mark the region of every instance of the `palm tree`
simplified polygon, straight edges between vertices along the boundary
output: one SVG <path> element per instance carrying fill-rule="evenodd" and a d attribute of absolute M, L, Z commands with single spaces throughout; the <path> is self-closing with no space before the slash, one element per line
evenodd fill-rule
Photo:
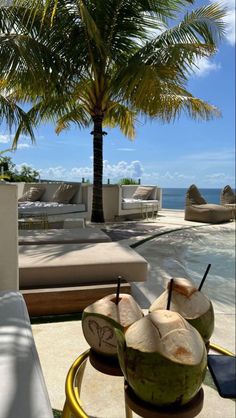
<path fill-rule="evenodd" d="M 103 222 L 102 186 L 103 170 L 103 139 L 105 126 L 119 126 L 122 132 L 131 139 L 135 137 L 135 123 L 138 117 L 156 118 L 168 122 L 175 120 L 183 112 L 195 119 L 207 120 L 220 114 L 215 107 L 193 96 L 186 87 L 190 73 L 196 67 L 196 58 L 209 57 L 215 53 L 218 42 L 224 33 L 223 19 L 225 12 L 218 4 L 211 4 L 186 14 L 180 23 L 174 24 L 180 12 L 193 1 L 187 0 L 35 0 L 33 8 L 31 0 L 16 0 L 13 6 L 4 8 L 4 12 L 0 13 L 0 31 L 6 36 L 5 43 L 0 41 L 0 74 L 17 94 L 18 99 L 32 102 L 32 107 L 27 115 L 34 125 L 49 119 L 55 122 L 57 133 L 74 123 L 81 127 L 92 126 L 93 144 L 93 191 L 92 222 Z M 6 31 L 2 18 L 3 14 L 8 23 Z M 23 52 L 16 45 L 20 46 L 23 39 Z M 18 135 L 12 146 L 17 146 Z M 11 47 L 11 59 L 7 58 Z M 35 78 L 42 81 L 39 86 Z M 22 55 L 25 61 L 22 66 Z"/>

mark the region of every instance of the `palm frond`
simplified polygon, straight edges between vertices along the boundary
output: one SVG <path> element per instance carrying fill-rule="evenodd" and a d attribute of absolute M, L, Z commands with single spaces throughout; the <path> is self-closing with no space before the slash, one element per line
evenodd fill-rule
<path fill-rule="evenodd" d="M 215 117 L 220 117 L 221 115 L 220 111 L 214 106 L 200 99 L 195 97 L 185 89 L 169 84 L 168 88 L 164 87 L 160 94 L 158 101 L 154 101 L 152 96 L 145 104 L 141 111 L 145 115 L 150 115 L 151 118 L 156 118 L 168 123 L 174 121 L 180 117 L 181 113 L 185 113 L 189 117 L 195 120 L 203 120 L 207 121 L 212 119 Z"/>
<path fill-rule="evenodd" d="M 81 105 L 77 105 L 76 107 L 65 114 L 58 118 L 56 128 L 55 130 L 58 135 L 62 130 L 67 129 L 68 129 L 71 124 L 73 123 L 80 128 L 84 128 L 89 126 L 92 122 L 92 121 L 89 115 L 84 111 L 84 107 Z"/>
<path fill-rule="evenodd" d="M 32 103 L 32 108 L 27 116 L 35 126 L 48 119 L 57 125 L 57 132 L 69 126 L 70 122 L 78 124 L 79 128 L 88 125 L 95 114 L 104 115 L 104 121 L 111 126 L 120 126 L 121 130 L 130 137 L 134 136 L 135 115 L 139 112 L 153 118 L 157 117 L 166 121 L 174 120 L 183 111 L 191 117 L 207 119 L 218 115 L 217 109 L 192 96 L 185 87 L 188 76 L 196 64 L 196 58 L 208 57 L 215 53 L 218 41 L 222 38 L 225 29 L 223 21 L 225 10 L 217 4 L 211 4 L 187 14 L 180 23 L 169 29 L 167 25 L 169 18 L 176 16 L 185 5 L 193 2 L 193 0 L 107 0 L 105 4 L 103 0 L 35 0 L 33 6 L 31 0 L 15 0 L 11 6 L 0 8 L 0 73 L 7 84 L 9 99 Z M 158 35 L 150 41 L 150 29 L 159 29 Z M 160 33 L 163 23 L 167 28 Z"/>
<path fill-rule="evenodd" d="M 116 103 L 118 102 L 114 103 L 111 102 L 109 108 L 106 113 L 106 115 L 104 119 L 104 125 L 107 126 L 111 127 L 115 127 L 119 126 L 121 130 L 122 133 L 130 139 L 133 140 L 135 137 L 135 128 L 136 116 L 136 112 L 130 109 L 129 107 L 122 104 Z"/>
<path fill-rule="evenodd" d="M 12 145 L 14 149 L 21 133 L 24 134 L 29 135 L 32 141 L 35 142 L 35 138 L 33 128 L 35 127 L 26 112 L 25 112 L 11 99 L 0 93 L 0 122 L 5 121 L 11 131 L 15 128 L 19 126 L 16 133 L 15 138 Z"/>

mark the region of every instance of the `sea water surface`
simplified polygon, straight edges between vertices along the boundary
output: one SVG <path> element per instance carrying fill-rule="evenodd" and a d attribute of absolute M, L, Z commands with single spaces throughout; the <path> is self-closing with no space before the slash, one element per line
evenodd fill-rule
<path fill-rule="evenodd" d="M 188 188 L 163 188 L 162 191 L 162 207 L 165 209 L 184 209 L 185 205 L 185 197 L 187 189 Z M 223 189 L 213 188 L 206 188 L 200 189 L 199 187 L 199 190 L 201 194 L 205 199 L 208 203 L 220 204 L 220 198 L 221 190 Z"/>

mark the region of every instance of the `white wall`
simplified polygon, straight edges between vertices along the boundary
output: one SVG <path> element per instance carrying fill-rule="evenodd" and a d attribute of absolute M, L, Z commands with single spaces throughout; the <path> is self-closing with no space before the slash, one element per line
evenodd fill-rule
<path fill-rule="evenodd" d="M 114 221 L 115 217 L 118 215 L 119 195 L 119 186 L 116 184 L 112 185 L 103 185 L 103 205 L 104 217 L 105 221 Z M 92 207 L 93 189 L 93 185 L 89 184 L 91 185 L 82 184 L 82 188 L 84 188 L 84 190 L 88 189 L 87 194 L 86 192 L 87 200 L 83 199 L 84 203 L 86 200 L 86 204 L 88 215 L 86 219 L 91 220 Z"/>
<path fill-rule="evenodd" d="M 117 215 L 118 215 L 119 199 L 119 186 L 116 184 L 112 185 L 103 185 L 103 203 L 104 215 L 105 221 L 114 221 Z"/>
<path fill-rule="evenodd" d="M 13 183 L 17 186 L 18 192 L 18 198 L 19 198 L 23 195 L 24 187 L 25 183 L 23 182 L 16 182 L 18 183 Z"/>
<path fill-rule="evenodd" d="M 14 184 L 7 183 L 0 181 L 0 290 L 18 290 L 19 288 L 18 256 L 18 218 L 17 203 L 18 195 L 17 186 Z"/>

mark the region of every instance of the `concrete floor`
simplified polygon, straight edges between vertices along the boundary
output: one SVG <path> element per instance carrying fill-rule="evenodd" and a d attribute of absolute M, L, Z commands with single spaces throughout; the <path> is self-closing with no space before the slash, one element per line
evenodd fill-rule
<path fill-rule="evenodd" d="M 168 211 L 162 210 L 156 220 L 141 221 L 149 226 L 147 236 L 154 232 L 167 232 L 174 229 L 187 228 L 192 227 L 191 234 L 188 229 L 178 232 L 172 246 L 168 234 L 147 242 L 135 249 L 149 261 L 150 268 L 147 282 L 132 284 L 132 291 L 133 295 L 142 308 L 146 311 L 153 300 L 161 293 L 166 282 L 171 277 L 189 277 L 198 283 L 202 276 L 209 261 L 210 247 L 205 254 L 185 251 L 188 246 L 188 239 L 201 230 L 203 235 L 211 230 L 215 231 L 215 236 L 235 230 L 235 222 L 221 225 L 209 226 L 197 223 L 183 221 L 183 211 Z M 80 321 L 72 321 L 32 325 L 36 344 L 40 358 L 51 402 L 53 409 L 62 410 L 65 399 L 64 388 L 66 375 L 72 363 L 88 346 L 83 335 Z M 83 401 L 83 406 L 90 418 L 125 418 L 125 411 L 123 393 L 123 378 L 107 376 L 95 370 L 88 362 L 85 371 L 82 388 L 81 397 Z M 209 273 L 206 286 L 204 290 L 213 302 L 215 314 L 215 328 L 211 342 L 218 344 L 231 351 L 235 352 L 235 320 L 234 305 L 235 285 L 233 280 L 220 281 L 215 275 L 213 266 L 216 258 L 212 261 L 212 269 Z M 198 417 L 203 418 L 235 418 L 235 400 L 225 399 L 219 395 L 208 370 L 203 386 L 204 392 L 204 406 Z M 132 243 L 143 237 L 133 237 L 124 241 Z M 109 223 L 106 227 L 113 227 Z M 139 415 L 133 414 L 134 418 Z M 230 269 L 234 268 L 230 264 Z"/>

